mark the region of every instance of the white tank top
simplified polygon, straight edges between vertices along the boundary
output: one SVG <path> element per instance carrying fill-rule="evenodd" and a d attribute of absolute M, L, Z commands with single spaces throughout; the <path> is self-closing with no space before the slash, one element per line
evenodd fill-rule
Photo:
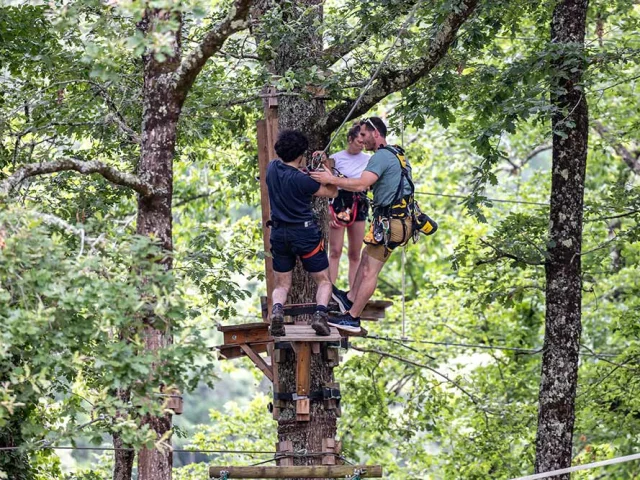
<path fill-rule="evenodd" d="M 369 162 L 370 155 L 361 152 L 355 155 L 349 154 L 346 150 L 342 150 L 330 156 L 335 160 L 335 168 L 341 173 L 348 178 L 359 178 Z"/>

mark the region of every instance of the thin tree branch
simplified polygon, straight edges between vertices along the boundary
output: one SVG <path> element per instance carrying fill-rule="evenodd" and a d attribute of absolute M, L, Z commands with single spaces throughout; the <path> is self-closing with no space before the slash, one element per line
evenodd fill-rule
<path fill-rule="evenodd" d="M 184 57 L 179 67 L 174 73 L 174 78 L 177 90 L 186 93 L 191 86 L 209 58 L 220 50 L 223 44 L 228 37 L 237 32 L 247 28 L 249 24 L 247 18 L 252 0 L 235 0 L 226 17 L 212 28 L 205 36 L 201 43 L 188 55 Z"/>
<path fill-rule="evenodd" d="M 75 171 L 82 174 L 89 174 L 98 173 L 111 182 L 117 185 L 128 187 L 134 190 L 144 197 L 152 196 L 155 192 L 151 185 L 134 174 L 123 172 L 115 168 L 98 161 L 86 161 L 70 158 L 47 162 L 24 165 L 15 172 L 0 183 L 0 195 L 6 195 L 19 184 L 26 179 L 35 176 L 60 172 L 65 171 Z"/>
<path fill-rule="evenodd" d="M 365 353 L 371 353 L 379 355 L 383 357 L 390 358 L 416 367 L 428 370 L 450 383 L 470 398 L 474 404 L 484 411 L 486 411 L 486 408 L 480 406 L 480 400 L 474 395 L 461 386 L 459 383 L 433 368 L 427 365 L 415 362 L 411 360 L 389 353 L 376 349 L 371 349 L 358 347 L 351 345 L 350 348 Z"/>
<path fill-rule="evenodd" d="M 99 94 L 104 100 L 112 114 L 107 117 L 107 121 L 112 120 L 126 136 L 127 135 L 132 143 L 140 145 L 141 143 L 141 136 L 128 126 L 124 118 L 118 109 L 114 101 L 103 86 L 96 82 L 89 81 L 90 84 L 96 88 Z"/>
<path fill-rule="evenodd" d="M 613 147 L 616 152 L 631 169 L 635 174 L 640 175 L 640 163 L 631 152 L 614 137 L 608 129 L 599 121 L 593 121 L 593 127 L 603 139 Z"/>
<path fill-rule="evenodd" d="M 544 261 L 536 260 L 528 260 L 524 258 L 520 257 L 508 252 L 506 252 L 484 240 L 485 239 L 478 239 L 482 244 L 490 248 L 495 252 L 495 256 L 491 258 L 484 260 L 479 260 L 474 264 L 477 266 L 490 263 L 493 263 L 503 258 L 506 258 L 527 264 L 527 265 L 536 266 L 544 265 L 546 263 Z M 537 246 L 535 248 L 539 250 Z"/>
<path fill-rule="evenodd" d="M 352 114 L 356 117 L 364 113 L 390 94 L 411 86 L 430 73 L 439 63 L 443 59 L 462 25 L 474 12 L 480 0 L 463 0 L 440 24 L 424 56 L 412 62 L 412 66 L 402 70 L 387 69 L 382 71 L 371 87 L 364 95 L 358 106 Z M 349 112 L 356 100 L 351 100 L 335 107 L 324 117 L 318 121 L 317 129 L 326 134 L 330 133 L 338 127 Z"/>

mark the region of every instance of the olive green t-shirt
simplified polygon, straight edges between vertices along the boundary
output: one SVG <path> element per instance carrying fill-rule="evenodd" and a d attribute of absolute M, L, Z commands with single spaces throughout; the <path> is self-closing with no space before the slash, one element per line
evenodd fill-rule
<path fill-rule="evenodd" d="M 402 171 L 398 158 L 392 153 L 385 149 L 378 149 L 370 159 L 365 170 L 376 174 L 379 178 L 372 186 L 374 204 L 381 206 L 387 206 L 393 203 L 401 179 Z M 411 187 L 408 181 L 404 180 L 403 196 L 411 193 Z M 411 167 L 407 159 L 407 168 L 410 179 L 411 177 Z"/>

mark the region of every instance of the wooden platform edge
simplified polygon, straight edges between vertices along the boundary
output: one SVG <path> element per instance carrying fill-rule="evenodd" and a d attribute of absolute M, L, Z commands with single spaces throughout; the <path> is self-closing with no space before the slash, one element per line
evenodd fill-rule
<path fill-rule="evenodd" d="M 241 478 L 248 479 L 291 478 L 344 478 L 359 473 L 361 478 L 382 478 L 382 467 L 378 465 L 316 465 L 314 466 L 248 466 L 244 467 L 224 466 L 214 466 L 210 467 L 209 472 L 210 478 L 220 478 L 223 472 L 227 472 L 229 479 Z"/>

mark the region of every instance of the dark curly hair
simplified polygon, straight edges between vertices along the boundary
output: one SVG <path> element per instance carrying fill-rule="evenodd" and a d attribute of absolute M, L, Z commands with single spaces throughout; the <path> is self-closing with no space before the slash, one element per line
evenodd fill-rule
<path fill-rule="evenodd" d="M 292 162 L 305 153 L 309 145 L 306 135 L 299 131 L 293 130 L 285 130 L 280 132 L 274 147 L 276 152 L 280 159 L 286 163 Z"/>

